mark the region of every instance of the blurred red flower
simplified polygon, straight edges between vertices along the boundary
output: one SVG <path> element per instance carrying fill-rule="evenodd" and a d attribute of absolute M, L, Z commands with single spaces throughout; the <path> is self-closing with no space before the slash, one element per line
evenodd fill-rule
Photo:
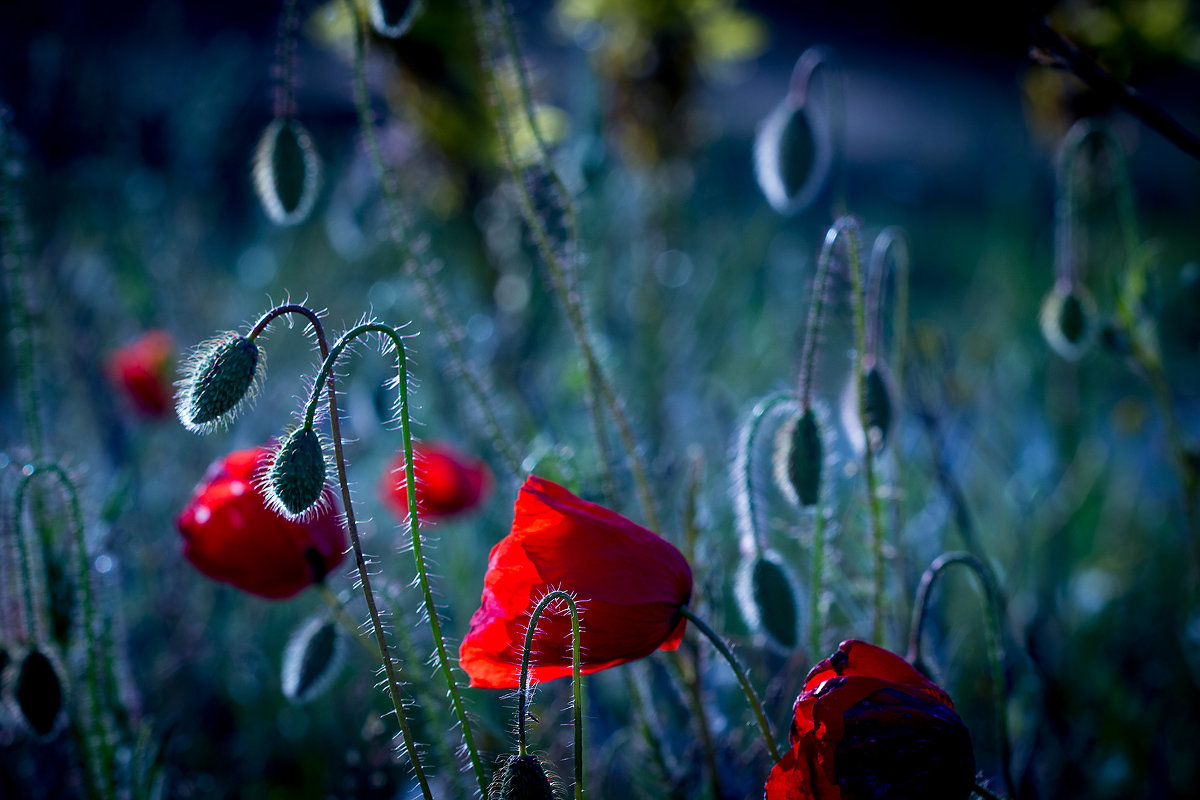
<path fill-rule="evenodd" d="M 342 561 L 347 541 L 338 510 L 330 497 L 316 516 L 303 522 L 288 520 L 270 509 L 256 482 L 259 474 L 269 464 L 271 449 L 266 446 L 234 452 L 213 462 L 176 522 L 183 537 L 183 555 L 203 574 L 253 594 L 272 599 L 286 598 L 319 581 Z"/>
<path fill-rule="evenodd" d="M 172 369 L 175 346 L 172 336 L 164 330 L 151 330 L 129 343 L 113 351 L 108 357 L 106 366 L 109 379 L 132 403 L 139 412 L 149 417 L 160 417 L 166 415 L 173 407 Z"/>
<path fill-rule="evenodd" d="M 485 500 L 493 485 L 492 473 L 484 461 L 464 454 L 446 444 L 436 442 L 414 443 L 417 504 L 420 518 L 426 520 L 446 518 L 472 510 Z M 379 485 L 379 493 L 383 502 L 397 518 L 406 519 L 408 511 L 407 486 L 404 451 L 400 450 L 393 458 Z"/>
<path fill-rule="evenodd" d="M 975 768 L 971 740 L 948 695 L 897 655 L 860 640 L 842 641 L 837 652 L 817 664 L 807 675 L 804 689 L 796 700 L 790 734 L 791 748 L 772 769 L 765 787 L 765 800 L 867 800 L 921 798 L 965 800 L 973 789 Z"/>
<path fill-rule="evenodd" d="M 678 609 L 690 601 L 693 575 L 684 556 L 666 540 L 612 511 L 583 500 L 556 483 L 530 475 L 518 493 L 511 533 L 492 548 L 481 601 L 460 648 L 460 663 L 475 688 L 517 688 L 526 624 L 536 602 L 551 590 L 560 589 L 576 594 L 580 608 L 582 672 L 590 673 L 650 655 L 655 649 L 675 650 L 684 634 L 685 623 Z M 530 671 L 530 681 L 546 681 L 571 674 L 570 618 L 565 614 L 548 614 L 539 619 Z"/>

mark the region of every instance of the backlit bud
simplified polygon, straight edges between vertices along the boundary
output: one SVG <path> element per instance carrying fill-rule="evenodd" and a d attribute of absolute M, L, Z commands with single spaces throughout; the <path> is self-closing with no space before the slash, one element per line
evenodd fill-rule
<path fill-rule="evenodd" d="M 280 513 L 292 518 L 297 518 L 318 510 L 326 480 L 326 464 L 323 446 L 320 437 L 313 428 L 301 425 L 284 438 L 269 469 L 266 481 L 269 501 Z"/>
<path fill-rule="evenodd" d="M 189 359 L 185 367 L 176 402 L 177 413 L 183 425 L 194 433 L 208 433 L 233 419 L 243 404 L 251 400 L 256 393 L 265 373 L 265 352 L 252 340 L 235 332 L 229 332 L 201 344 Z"/>

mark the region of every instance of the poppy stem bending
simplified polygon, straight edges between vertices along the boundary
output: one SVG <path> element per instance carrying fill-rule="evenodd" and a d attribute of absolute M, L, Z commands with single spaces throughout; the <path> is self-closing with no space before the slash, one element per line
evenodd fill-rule
<path fill-rule="evenodd" d="M 984 561 L 971 553 L 958 551 L 945 553 L 936 558 L 922 576 L 916 596 L 906 660 L 913 664 L 921 664 L 922 633 L 930 602 L 931 591 L 938 577 L 950 566 L 959 564 L 970 569 L 977 577 L 982 587 L 985 601 L 985 624 L 984 628 L 992 681 L 995 693 L 995 721 L 997 738 L 1001 752 L 1002 774 L 1006 790 L 1010 797 L 1017 796 L 1010 766 L 1011 748 L 1007 717 L 1007 688 L 1004 675 L 1005 654 L 1001 637 L 1000 620 L 1003 598 L 993 573 Z"/>
<path fill-rule="evenodd" d="M 395 349 L 397 366 L 397 385 L 399 400 L 397 414 L 401 428 L 405 458 L 405 471 L 412 549 L 424 605 L 436 651 L 438 666 L 444 678 L 454 711 L 462 730 L 462 735 L 483 797 L 487 795 L 487 783 L 482 765 L 465 711 L 457 682 L 454 678 L 426 568 L 419 526 L 413 446 L 409 412 L 407 362 L 403 338 L 396 329 L 383 323 L 369 321 L 355 326 L 344 333 L 332 347 L 325 358 L 310 395 L 305 414 L 305 426 L 313 426 L 321 385 L 332 378 L 334 368 L 342 353 L 356 338 L 371 333 L 377 333 L 388 338 Z M 340 476 L 344 493 L 348 495 L 348 489 L 344 477 Z M 360 565 L 360 573 L 365 581 L 365 565 Z M 370 605 L 374 609 L 373 598 L 368 598 Z M 349 508 L 349 497 L 345 500 Z"/>
<path fill-rule="evenodd" d="M 71 525 L 76 553 L 76 580 L 81 597 L 86 658 L 88 701 L 90 708 L 87 723 L 89 728 L 85 741 L 93 774 L 94 788 L 100 797 L 109 798 L 116 796 L 116 788 L 112 782 L 115 771 L 114 733 L 105 723 L 107 716 L 102 710 L 100 686 L 100 660 L 97 653 L 97 637 L 103 646 L 107 644 L 107 637 L 96 636 L 96 616 L 82 512 L 76 487 L 64 469 L 58 463 L 46 462 L 27 466 L 15 492 L 13 527 L 22 550 L 26 549 L 20 534 L 25 493 L 35 477 L 44 476 L 55 479 L 66 495 L 71 515 Z M 25 583 L 25 597 L 30 628 L 27 633 L 33 642 L 41 638 L 33 625 L 33 600 L 30 590 L 29 566 L 23 557 L 22 561 Z M 111 653 L 106 646 L 103 656 L 106 663 L 111 663 Z"/>
<path fill-rule="evenodd" d="M 518 699 L 518 712 L 517 727 L 519 756 L 527 756 L 526 731 L 526 707 L 530 694 L 528 683 L 531 650 L 538 621 L 545 610 L 552 604 L 559 601 L 565 602 L 571 614 L 572 664 L 572 678 L 574 743 L 575 797 L 580 800 L 584 797 L 583 730 L 582 724 L 583 714 L 579 616 L 576 602 L 571 594 L 562 590 L 555 590 L 546 594 L 537 604 L 531 614 L 523 646 Z"/>
<path fill-rule="evenodd" d="M 372 627 L 403 742 L 424 797 L 432 800 L 432 793 L 405 713 L 394 662 L 389 651 L 382 623 L 375 600 L 357 528 L 349 486 L 342 443 L 335 381 L 331 369 L 323 372 L 313 386 L 309 405 L 313 410 L 322 385 L 326 385 L 331 429 L 337 473 L 343 501 L 346 524 L 355 556 L 357 570 Z M 252 341 L 277 317 L 290 312 L 305 316 L 313 328 L 323 362 L 330 363 L 331 352 L 318 314 L 302 304 L 284 304 L 267 311 L 253 327 L 247 338 Z M 311 414 L 308 418 L 311 426 Z"/>
<path fill-rule="evenodd" d="M 680 606 L 679 612 L 702 633 L 706 636 L 731 667 L 752 709 L 763 735 L 772 760 L 777 763 L 780 759 L 780 754 L 761 703 L 749 680 L 745 670 L 720 635 L 698 617 L 686 606 Z"/>
<path fill-rule="evenodd" d="M 763 398 L 757 402 L 741 426 L 730 471 L 732 496 L 735 508 L 735 520 L 738 528 L 740 548 L 744 556 L 756 556 L 769 547 L 764 527 L 759 524 L 756 494 L 753 484 L 753 459 L 759 431 L 765 419 L 796 404 L 795 398 L 788 392 L 778 392 Z"/>
<path fill-rule="evenodd" d="M 399 190 L 392 174 L 388 169 L 374 126 L 366 77 L 364 31 L 367 21 L 353 0 L 346 0 L 346 8 L 353 22 L 354 34 L 354 101 L 358 114 L 364 146 L 381 188 L 387 220 L 387 237 L 398 250 L 405 274 L 413 279 L 425 310 L 450 358 L 452 371 L 463 378 L 469 393 L 482 415 L 486 433 L 512 475 L 523 475 L 522 460 L 502 425 L 484 379 L 467 360 L 462 344 L 466 333 L 447 310 L 446 302 L 434 279 L 435 265 L 429 259 L 419 242 L 410 242 L 407 232 L 412 226 L 400 202 Z"/>

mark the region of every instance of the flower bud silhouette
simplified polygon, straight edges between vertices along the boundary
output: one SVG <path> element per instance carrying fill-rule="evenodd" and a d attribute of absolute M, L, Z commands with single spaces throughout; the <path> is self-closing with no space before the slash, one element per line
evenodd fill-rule
<path fill-rule="evenodd" d="M 555 796 L 552 785 L 540 760 L 536 755 L 510 755 L 494 774 L 488 793 L 488 800 L 552 800 Z"/>
<path fill-rule="evenodd" d="M 185 366 L 177 397 L 177 413 L 184 427 L 195 433 L 208 433 L 231 420 L 245 403 L 255 395 L 265 373 L 265 354 L 254 341 L 235 332 L 228 332 L 199 345 Z"/>
<path fill-rule="evenodd" d="M 266 477 L 267 496 L 271 505 L 283 515 L 293 518 L 302 517 L 317 511 L 325 489 L 327 472 L 323 446 L 320 437 L 312 427 L 300 426 L 286 436 L 275 453 Z"/>
<path fill-rule="evenodd" d="M 765 787 L 765 800 L 869 800 L 923 798 L 966 800 L 973 788 L 975 765 L 970 737 L 947 694 L 898 656 L 859 640 L 842 641 L 837 652 L 813 667 L 794 706 L 790 749 L 773 768 Z"/>
<path fill-rule="evenodd" d="M 341 562 L 346 545 L 345 533 L 331 496 L 319 512 L 305 521 L 289 520 L 271 508 L 255 480 L 268 465 L 272 450 L 266 446 L 235 452 L 214 462 L 176 522 L 183 538 L 183 555 L 203 574 L 253 594 L 272 599 L 287 598 L 318 581 Z"/>
<path fill-rule="evenodd" d="M 679 644 L 686 627 L 679 609 L 689 601 L 692 588 L 692 572 L 681 552 L 658 535 L 610 510 L 579 498 L 559 484 L 530 475 L 517 496 L 511 533 L 492 548 L 480 605 L 460 646 L 460 663 L 475 688 L 516 688 L 519 684 L 519 667 L 526 625 L 536 601 L 555 588 L 570 592 L 578 598 L 581 619 L 582 673 L 590 673 L 641 658 L 660 648 L 673 651 Z M 531 656 L 530 679 L 540 682 L 571 675 L 570 621 L 556 614 L 539 622 L 537 645 Z"/>
<path fill-rule="evenodd" d="M 289 226 L 298 224 L 306 219 L 315 202 L 320 182 L 321 161 L 311 134 L 299 121 L 293 118 L 276 118 L 265 129 L 256 148 L 253 163 L 254 187 L 266 214 L 276 225 Z"/>

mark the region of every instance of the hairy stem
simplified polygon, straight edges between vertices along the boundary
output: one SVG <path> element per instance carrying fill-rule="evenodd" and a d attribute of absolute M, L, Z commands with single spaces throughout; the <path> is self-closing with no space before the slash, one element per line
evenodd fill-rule
<path fill-rule="evenodd" d="M 764 527 L 759 524 L 756 494 L 753 484 L 753 463 L 758 434 L 764 420 L 788 405 L 795 406 L 795 398 L 788 392 L 780 392 L 765 397 L 758 401 L 740 427 L 733 461 L 730 468 L 731 490 L 742 555 L 757 556 L 770 547 Z"/>

